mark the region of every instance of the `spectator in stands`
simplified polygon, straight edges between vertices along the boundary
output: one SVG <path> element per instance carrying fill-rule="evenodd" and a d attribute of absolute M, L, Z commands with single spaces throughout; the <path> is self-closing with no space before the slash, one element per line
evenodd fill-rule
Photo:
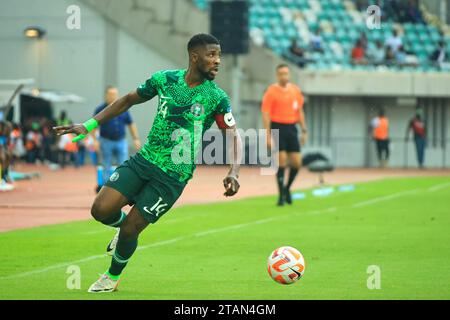
<path fill-rule="evenodd" d="M 78 150 L 78 148 L 77 143 L 72 142 L 72 140 L 76 136 L 72 134 L 68 134 L 60 137 L 60 139 L 58 143 L 59 155 L 59 163 L 62 168 L 65 168 L 67 161 L 76 165 L 76 154 Z"/>
<path fill-rule="evenodd" d="M 365 50 L 363 46 L 362 45 L 361 40 L 357 40 L 357 41 L 351 52 L 352 63 L 356 65 L 367 65 L 367 60 L 365 57 Z"/>
<path fill-rule="evenodd" d="M 364 11 L 364 13 L 367 9 L 369 5 L 369 1 L 367 0 L 355 0 L 355 4 L 358 11 Z"/>
<path fill-rule="evenodd" d="M 375 2 L 375 6 L 376 5 L 380 8 L 381 18 L 382 21 L 386 21 L 395 20 L 396 18 L 396 13 L 394 9 L 395 4 L 396 6 L 396 1 L 394 0 L 384 1 L 386 0 L 379 0 Z"/>
<path fill-rule="evenodd" d="M 314 34 L 312 34 L 310 38 L 311 48 L 314 51 L 322 53 L 324 52 L 323 45 L 323 40 L 321 35 L 320 34 L 320 28 L 317 28 Z"/>
<path fill-rule="evenodd" d="M 25 146 L 27 153 L 27 162 L 35 164 L 38 159 L 39 163 L 42 159 L 41 155 L 42 153 L 42 141 L 43 137 L 40 131 L 40 124 L 34 120 L 31 125 L 31 130 L 27 133 L 26 138 L 26 142 Z"/>
<path fill-rule="evenodd" d="M 293 38 L 291 42 L 291 45 L 289 49 L 292 54 L 298 57 L 303 58 L 304 56 L 304 51 L 299 45 L 298 47 L 297 39 L 295 38 Z"/>
<path fill-rule="evenodd" d="M 422 14 L 418 7 L 417 1 L 411 0 L 409 0 L 407 5 L 405 7 L 405 15 L 404 22 L 408 22 L 415 23 L 423 24 L 425 23 L 423 19 Z"/>
<path fill-rule="evenodd" d="M 291 42 L 291 46 L 289 47 L 289 51 L 294 62 L 301 68 L 303 68 L 305 66 L 306 62 L 304 49 L 299 46 L 298 47 L 297 39 L 295 38 L 293 38 Z"/>
<path fill-rule="evenodd" d="M 141 146 L 137 127 L 131 116 L 130 112 L 126 111 L 119 116 L 100 125 L 99 132 L 100 151 L 102 156 L 102 160 L 104 168 L 103 181 L 107 181 L 112 171 L 113 157 L 116 157 L 117 163 L 120 164 L 128 159 L 128 143 L 126 137 L 126 127 L 128 127 L 133 139 L 134 146 L 137 151 L 140 150 Z M 108 86 L 105 91 L 105 99 L 103 103 L 95 109 L 94 115 L 99 113 L 118 98 L 118 89 L 112 86 Z M 96 134 L 98 130 L 91 131 L 91 136 L 96 140 Z"/>
<path fill-rule="evenodd" d="M 98 150 L 99 146 L 98 139 L 94 139 L 93 135 L 88 135 L 87 137 L 79 142 L 78 143 L 78 151 L 76 155 L 76 165 L 77 167 L 84 166 L 85 164 L 86 153 L 88 154 L 91 161 L 92 165 L 97 166 L 98 164 Z"/>
<path fill-rule="evenodd" d="M 389 18 L 386 20 L 392 20 L 398 22 L 400 21 L 400 13 L 402 9 L 402 5 L 401 1 L 404 1 L 402 0 L 388 0 L 390 1 L 386 1 L 386 8 L 385 6 L 386 16 Z"/>
<path fill-rule="evenodd" d="M 10 183 L 9 176 L 9 168 L 11 161 L 11 154 L 9 149 L 11 130 L 12 132 L 12 127 L 10 123 L 6 121 L 0 121 L 0 191 L 9 191 L 14 189 L 14 186 Z"/>
<path fill-rule="evenodd" d="M 90 134 L 86 139 L 82 140 L 85 141 L 86 148 L 90 157 L 92 165 L 97 166 L 98 164 L 98 150 L 99 146 L 98 142 L 95 142 L 99 139 L 94 139 Z"/>
<path fill-rule="evenodd" d="M 394 30 L 392 36 L 386 39 L 385 46 L 391 48 L 394 54 L 394 55 L 403 44 L 402 38 L 399 35 L 398 30 Z"/>
<path fill-rule="evenodd" d="M 384 47 L 382 42 L 379 40 L 377 40 L 374 47 L 370 50 L 368 52 L 368 57 L 370 61 L 373 65 L 378 66 L 383 65 L 385 62 L 386 51 Z"/>
<path fill-rule="evenodd" d="M 87 141 L 83 140 L 77 143 L 77 149 L 76 156 L 75 154 L 76 159 L 75 163 L 76 167 L 81 167 L 85 165 L 85 161 L 87 148 L 86 145 Z"/>
<path fill-rule="evenodd" d="M 56 142 L 56 137 L 53 130 L 50 129 L 55 125 L 53 125 L 47 121 L 46 122 L 42 128 L 42 149 L 44 162 L 48 163 L 52 163 L 57 162 L 55 155 L 52 150 L 53 146 Z"/>
<path fill-rule="evenodd" d="M 71 121 L 67 116 L 67 115 L 66 111 L 62 110 L 60 114 L 60 116 L 56 121 L 56 126 L 66 126 L 70 124 L 71 122 Z"/>
<path fill-rule="evenodd" d="M 411 120 L 408 125 L 406 133 L 406 137 L 405 139 L 407 143 L 409 139 L 409 133 L 412 129 L 413 132 L 417 155 L 418 164 L 420 169 L 424 167 L 424 157 L 426 145 L 426 129 L 424 121 L 422 119 L 421 110 L 417 110 L 415 116 Z"/>
<path fill-rule="evenodd" d="M 382 21 L 394 21 L 399 22 L 403 21 L 406 14 L 406 8 L 402 1 L 405 0 L 377 0 L 374 4 L 380 8 L 381 18 Z M 360 12 L 361 11 L 366 12 L 369 5 L 369 1 L 364 1 L 356 0 L 356 6 Z M 372 5 L 374 3 L 371 1 Z"/>
<path fill-rule="evenodd" d="M 363 30 L 360 35 L 359 40 L 360 41 L 362 46 L 365 49 L 363 50 L 367 50 L 368 46 L 368 39 L 366 34 Z"/>
<path fill-rule="evenodd" d="M 446 59 L 446 51 L 445 42 L 441 40 L 441 41 L 438 42 L 438 46 L 435 51 L 431 54 L 430 59 L 433 64 L 441 69 Z"/>
<path fill-rule="evenodd" d="M 26 154 L 24 145 L 23 140 L 23 133 L 21 128 L 19 124 L 15 123 L 14 125 L 13 123 L 13 129 L 10 136 L 11 138 L 11 144 L 12 162 L 13 162 L 22 158 Z"/>
<path fill-rule="evenodd" d="M 387 66 L 391 66 L 395 64 L 395 56 L 394 52 L 391 47 L 386 47 L 385 62 Z"/>
<path fill-rule="evenodd" d="M 382 168 L 387 167 L 390 153 L 389 150 L 389 121 L 385 114 L 384 110 L 380 109 L 378 117 L 374 118 L 371 123 L 372 136 L 375 141 L 376 145 L 376 149 L 380 167 Z"/>
<path fill-rule="evenodd" d="M 399 66 L 404 67 L 418 67 L 419 63 L 417 56 L 415 56 L 413 52 L 409 51 L 407 51 L 403 45 L 399 48 L 399 49 L 396 54 L 396 61 Z"/>
<path fill-rule="evenodd" d="M 399 47 L 399 48 L 395 54 L 395 58 L 397 65 L 401 66 L 405 66 L 406 64 L 406 59 L 407 55 L 405 51 L 404 46 L 403 45 Z"/>
<path fill-rule="evenodd" d="M 61 137 L 60 136 L 56 136 L 53 147 L 55 148 L 54 157 L 55 162 L 59 163 L 61 165 L 62 163 L 66 163 L 65 159 L 66 155 L 63 155 L 63 151 L 60 147 L 60 141 Z M 66 126 L 73 122 L 71 120 L 67 115 L 67 112 L 64 110 L 62 110 L 59 116 L 56 120 L 56 126 Z"/>

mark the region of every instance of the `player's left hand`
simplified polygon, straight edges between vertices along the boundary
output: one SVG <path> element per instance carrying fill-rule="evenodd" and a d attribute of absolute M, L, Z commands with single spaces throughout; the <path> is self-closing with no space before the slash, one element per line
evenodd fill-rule
<path fill-rule="evenodd" d="M 236 176 L 228 175 L 223 181 L 224 186 L 226 190 L 224 194 L 227 198 L 228 197 L 235 195 L 238 191 L 240 187 L 240 185 L 238 181 Z"/>

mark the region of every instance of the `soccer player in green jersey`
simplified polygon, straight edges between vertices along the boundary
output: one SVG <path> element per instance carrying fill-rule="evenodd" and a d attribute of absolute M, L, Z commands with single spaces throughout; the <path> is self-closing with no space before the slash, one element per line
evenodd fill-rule
<path fill-rule="evenodd" d="M 194 171 L 196 154 L 201 144 L 201 138 L 215 121 L 231 140 L 227 147 L 231 157 L 231 167 L 223 182 L 225 189 L 225 196 L 234 196 L 239 190 L 238 175 L 242 144 L 231 110 L 228 95 L 213 82 L 219 71 L 221 52 L 220 44 L 216 38 L 207 34 L 198 34 L 191 38 L 188 44 L 189 66 L 187 70 L 169 70 L 157 72 L 135 90 L 115 101 L 94 117 L 82 124 L 55 127 L 57 134 L 62 135 L 70 133 L 77 134 L 75 141 L 79 141 L 100 124 L 104 123 L 126 111 L 132 106 L 149 100 L 156 96 L 159 97 L 158 111 L 146 143 L 137 154 L 133 156 L 118 167 L 98 194 L 91 208 L 91 214 L 99 222 L 118 229 L 118 233 L 109 244 L 107 250 L 112 256 L 110 268 L 89 288 L 88 292 L 111 292 L 116 290 L 121 274 L 137 247 L 139 234 L 150 224 L 154 223 L 171 208 L 179 197 Z M 128 215 L 122 212 L 122 208 L 128 204 L 133 206 Z"/>

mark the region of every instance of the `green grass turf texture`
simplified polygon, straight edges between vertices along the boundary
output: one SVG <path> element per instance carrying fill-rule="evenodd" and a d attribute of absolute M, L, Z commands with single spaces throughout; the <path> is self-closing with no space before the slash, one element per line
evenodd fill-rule
<path fill-rule="evenodd" d="M 449 177 L 393 179 L 357 184 L 354 192 L 336 192 L 324 198 L 313 197 L 310 190 L 306 191 L 307 198 L 281 208 L 275 206 L 276 196 L 260 197 L 214 204 L 184 206 L 174 209 L 153 226 L 149 226 L 141 235 L 139 246 L 145 246 L 136 252 L 124 272 L 118 292 L 110 294 L 90 294 L 85 291 L 109 265 L 110 258 L 102 255 L 114 231 L 94 221 L 78 222 L 0 233 L 0 299 L 300 299 L 450 299 L 450 192 Z M 269 277 L 266 268 L 267 257 L 274 249 L 284 245 L 293 246 L 302 252 L 306 261 L 306 269 L 303 279 L 291 285 L 280 285 Z M 81 272 L 81 289 L 69 290 L 65 284 L 69 276 L 66 272 L 69 264 L 79 265 Z M 367 267 L 376 264 L 381 269 L 381 289 L 369 290 L 367 286 Z M 382 199 L 357 208 L 353 205 L 373 199 Z M 444 184 L 443 188 L 430 192 L 431 187 Z M 78 261 L 92 256 L 98 256 L 86 261 Z"/>

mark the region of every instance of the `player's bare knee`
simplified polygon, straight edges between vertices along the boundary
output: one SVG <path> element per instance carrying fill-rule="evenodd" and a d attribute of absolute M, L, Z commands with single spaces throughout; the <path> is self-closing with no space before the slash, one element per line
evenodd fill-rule
<path fill-rule="evenodd" d="M 101 222 L 108 213 L 108 212 L 106 209 L 104 204 L 102 204 L 102 202 L 97 199 L 96 199 L 93 204 L 91 208 L 91 214 L 94 219 L 100 222 Z"/>
<path fill-rule="evenodd" d="M 99 206 L 95 201 L 91 207 L 91 215 L 95 220 L 99 221 Z"/>
<path fill-rule="evenodd" d="M 301 166 L 301 163 L 293 163 L 292 165 L 291 163 L 291 168 L 292 168 L 296 170 L 300 170 Z"/>

